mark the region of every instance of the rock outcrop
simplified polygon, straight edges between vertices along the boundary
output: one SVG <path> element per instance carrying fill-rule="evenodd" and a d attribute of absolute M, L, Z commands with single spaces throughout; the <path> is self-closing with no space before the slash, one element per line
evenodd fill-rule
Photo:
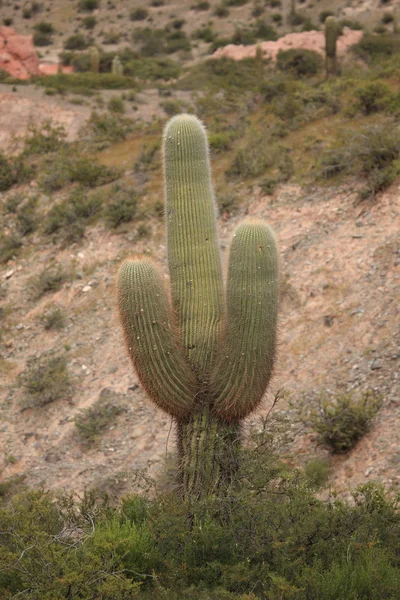
<path fill-rule="evenodd" d="M 275 41 L 270 41 L 262 42 L 256 45 L 250 45 L 246 46 L 230 44 L 215 51 L 211 58 L 219 58 L 223 56 L 237 60 L 241 60 L 245 58 L 254 58 L 256 55 L 257 47 L 260 47 L 262 53 L 265 58 L 269 58 L 275 61 L 279 50 L 288 50 L 294 48 L 301 48 L 315 51 L 323 55 L 325 54 L 325 37 L 323 31 L 309 31 L 307 32 L 291 33 L 284 36 Z M 337 41 L 337 52 L 339 56 L 344 54 L 350 46 L 359 42 L 363 34 L 363 31 L 353 30 L 345 27 L 342 34 Z"/>
<path fill-rule="evenodd" d="M 33 36 L 18 35 L 12 27 L 0 27 L 0 70 L 6 71 L 13 77 L 23 80 L 28 79 L 32 76 L 39 74 L 39 59 L 33 41 Z"/>

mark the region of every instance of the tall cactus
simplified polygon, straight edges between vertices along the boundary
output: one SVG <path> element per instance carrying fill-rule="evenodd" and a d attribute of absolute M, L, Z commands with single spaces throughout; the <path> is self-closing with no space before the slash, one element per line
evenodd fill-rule
<path fill-rule="evenodd" d="M 115 56 L 112 61 L 112 73 L 113 75 L 122 76 L 124 71 L 123 66 L 120 59 L 118 55 L 115 55 Z"/>
<path fill-rule="evenodd" d="M 163 146 L 165 181 L 168 255 L 171 295 L 171 305 L 161 275 L 151 259 L 138 256 L 124 261 L 118 273 L 118 299 L 120 316 L 129 353 L 141 381 L 153 401 L 173 418 L 177 425 L 180 460 L 180 478 L 183 496 L 191 498 L 214 492 L 232 480 L 236 469 L 240 439 L 240 422 L 260 404 L 272 374 L 275 351 L 278 302 L 278 254 L 274 235 L 266 224 L 257 220 L 249 219 L 240 224 L 233 236 L 230 252 L 226 293 L 224 287 L 216 224 L 216 208 L 211 181 L 207 138 L 203 125 L 195 116 L 183 114 L 172 118 L 165 129 Z"/>
<path fill-rule="evenodd" d="M 337 75 L 337 48 L 338 26 L 337 22 L 334 16 L 328 16 L 325 21 L 325 41 L 326 63 L 326 73 L 327 77 L 330 75 Z"/>
<path fill-rule="evenodd" d="M 96 46 L 92 46 L 89 51 L 90 65 L 90 71 L 94 73 L 99 73 L 100 67 L 100 54 L 98 49 Z"/>

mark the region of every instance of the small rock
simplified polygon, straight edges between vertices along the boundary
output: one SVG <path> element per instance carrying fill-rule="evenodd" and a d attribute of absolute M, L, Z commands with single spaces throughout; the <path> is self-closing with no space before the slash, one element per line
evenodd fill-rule
<path fill-rule="evenodd" d="M 373 370 L 377 370 L 382 368 L 383 366 L 383 361 L 380 359 L 374 359 L 371 363 L 370 367 L 372 371 Z"/>
<path fill-rule="evenodd" d="M 81 259 L 85 258 L 84 257 L 84 253 L 80 252 L 78 252 L 77 257 Z"/>
<path fill-rule="evenodd" d="M 84 294 L 85 293 L 86 293 L 92 290 L 92 287 L 89 285 L 85 285 L 82 290 Z"/>
<path fill-rule="evenodd" d="M 369 477 L 372 472 L 373 472 L 374 468 L 373 466 L 369 467 L 368 467 L 365 472 L 365 476 L 368 477 Z"/>
<path fill-rule="evenodd" d="M 16 327 L 17 330 L 20 330 L 24 329 L 24 325 L 21 323 L 19 323 Z"/>
<path fill-rule="evenodd" d="M 5 278 L 3 279 L 7 279 L 11 278 L 15 271 L 14 269 L 11 269 L 9 270 L 5 273 L 3 277 Z"/>

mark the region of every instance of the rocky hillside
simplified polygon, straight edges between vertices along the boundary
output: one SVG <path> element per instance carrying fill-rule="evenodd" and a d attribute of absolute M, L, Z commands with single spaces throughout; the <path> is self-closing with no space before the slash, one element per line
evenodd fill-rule
<path fill-rule="evenodd" d="M 275 379 L 263 409 L 250 420 L 256 427 L 280 389 L 286 392 L 274 412 L 288 416 L 296 433 L 286 450 L 289 461 L 315 472 L 323 462 L 330 485 L 346 496 L 350 487 L 373 478 L 393 487 L 400 486 L 399 419 L 399 242 L 400 134 L 397 126 L 400 52 L 397 36 L 379 34 L 342 60 L 342 75 L 326 82 L 319 57 L 313 55 L 311 72 L 301 73 L 250 58 L 247 63 L 202 60 L 200 54 L 208 52 L 211 42 L 201 40 L 192 44 L 190 57 L 180 51 L 144 59 L 121 55 L 124 66 L 132 60 L 138 69 L 151 64 L 151 76 L 140 78 L 127 70 L 110 90 L 110 75 L 85 72 L 28 85 L 2 84 L 0 91 L 0 163 L 2 235 L 0 241 L 0 333 L 0 476 L 4 490 L 23 484 L 77 490 L 98 487 L 116 495 L 134 487 L 138 471 L 150 463 L 154 472 L 168 472 L 169 456 L 175 450 L 172 423 L 147 400 L 127 359 L 117 318 L 114 282 L 119 263 L 128 254 L 147 253 L 165 266 L 160 137 L 168 115 L 183 109 L 201 115 L 209 130 L 216 195 L 220 209 L 219 229 L 223 256 L 234 227 L 246 213 L 266 219 L 276 231 L 282 259 L 282 291 L 279 356 Z M 149 12 L 140 22 L 155 29 L 182 17 L 188 34 L 211 21 L 219 36 L 232 36 L 238 23 L 250 29 L 257 7 L 270 11 L 273 3 L 227 3 L 228 16 L 216 17 L 214 3 L 208 8 L 188 8 L 187 3 L 118 3 L 118 8 L 102 0 L 98 9 L 80 12 L 71 3 L 45 3 L 28 18 L 21 15 L 32 3 L 2 7 L 2 16 L 27 33 L 37 21 L 50 20 L 56 29 L 50 51 L 58 55 L 66 39 L 80 29 L 87 15 L 97 19 L 91 31 L 104 50 L 104 34 L 112 29 L 121 36 L 113 49 L 129 45 L 132 31 L 139 23 L 128 15 L 143 6 Z M 328 400 L 333 405 L 342 397 L 360 398 L 367 392 L 381 404 L 370 429 L 348 453 L 332 454 L 309 428 L 295 425 L 298 416 Z M 367 3 L 348 17 L 378 28 L 382 11 L 392 11 L 394 4 Z M 298 3 L 298 11 L 315 20 L 329 3 Z M 161 59 L 169 67 L 180 66 L 174 77 L 153 73 Z M 376 49 L 376 41 L 391 45 L 389 54 Z M 272 10 L 285 13 L 288 2 Z"/>

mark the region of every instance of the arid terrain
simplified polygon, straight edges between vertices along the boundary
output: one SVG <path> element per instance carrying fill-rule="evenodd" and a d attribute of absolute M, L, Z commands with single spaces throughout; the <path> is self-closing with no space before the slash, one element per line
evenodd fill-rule
<path fill-rule="evenodd" d="M 117 495 L 133 488 L 137 471 L 150 465 L 152 474 L 166 471 L 175 446 L 173 426 L 169 418 L 154 407 L 143 392 L 127 358 L 116 310 L 115 277 L 120 261 L 129 254 L 148 253 L 162 264 L 167 277 L 163 220 L 152 211 L 162 201 L 163 189 L 160 160 L 144 175 L 133 168 L 144 147 L 159 142 L 161 127 L 167 117 L 157 85 L 150 83 L 127 102 L 124 115 L 138 125 L 123 141 L 114 141 L 105 148 L 87 150 L 102 166 L 121 168 L 121 180 L 140 190 L 146 230 L 142 236 L 139 221 L 131 221 L 114 230 L 97 221 L 88 225 L 82 238 L 64 243 L 61 230 L 50 238 L 38 229 L 23 239 L 20 251 L 0 265 L 0 291 L 2 326 L 0 341 L 0 480 L 77 491 L 95 487 Z M 256 177 L 235 182 L 235 195 L 239 200 L 237 211 L 221 210 L 219 225 L 222 256 L 226 255 L 232 231 L 245 214 L 264 218 L 276 231 L 281 257 L 282 294 L 276 374 L 262 409 L 249 420 L 254 425 L 268 411 L 275 393 L 283 388 L 285 397 L 275 409 L 295 418 L 292 405 L 312 403 L 319 397 L 349 393 L 357 395 L 369 390 L 382 398 L 382 405 L 369 431 L 349 453 L 330 456 L 309 431 L 299 430 L 288 450 L 299 467 L 319 456 L 327 458 L 331 468 L 328 484 L 345 498 L 356 485 L 374 479 L 398 490 L 400 486 L 400 349 L 399 279 L 400 275 L 400 178 L 372 197 L 360 200 L 358 193 L 363 184 L 362 178 L 317 184 L 288 178 L 269 192 Z M 93 110 L 122 94 L 120 90 L 102 90 L 93 96 L 49 95 L 33 84 L 12 86 L 0 83 L 0 150 L 11 157 L 17 153 L 32 125 L 39 128 L 49 121 L 64 128 L 70 144 L 85 141 L 85 126 Z M 63 397 L 38 408 L 25 403 L 21 377 L 31 359 L 51 352 L 64 353 L 73 385 Z M 19 33 L 32 34 L 32 24 L 45 18 L 55 26 L 54 44 L 40 51 L 44 61 L 57 62 L 64 40 L 81 28 L 82 15 L 69 3 L 55 1 L 31 19 L 22 18 L 23 2 L 17 12 L 11 4 L 1 3 L 1 18 L 11 18 Z M 4 235 L 9 236 L 15 230 L 14 215 L 5 208 L 13 195 L 19 194 L 25 203 L 36 197 L 41 221 L 53 205 L 67 198 L 67 191 L 44 192 L 39 175 L 0 194 Z M 117 44 L 107 46 L 108 51 L 122 48 L 137 23 L 128 19 L 129 12 L 145 3 L 120 2 L 109 16 L 105 0 L 95 12 L 97 23 L 93 32 L 98 42 L 110 29 L 120 34 Z M 103 398 L 122 409 L 93 444 L 86 443 L 78 431 L 74 419 Z M 172 16 L 185 19 L 188 34 L 210 22 L 210 11 L 192 10 L 186 2 L 165 3 L 162 7 L 150 6 L 146 24 L 163 28 Z M 338 16 L 359 20 L 365 27 L 377 22 L 380 2 L 359 2 L 340 8 Z M 237 24 L 247 23 L 256 2 L 230 9 L 229 19 L 211 18 L 219 35 L 231 35 Z M 31 288 L 42 272 L 57 265 L 68 275 L 60 287 L 36 297 Z M 212 152 L 216 192 L 225 185 L 224 172 L 233 153 Z M 306 123 L 302 131 L 292 130 L 290 147 L 301 162 L 302 146 L 310 143 Z M 317 122 L 314 146 L 335 127 L 338 117 L 333 113 Z M 43 315 L 55 308 L 64 315 L 64 328 L 43 328 Z M 208 46 L 201 40 L 183 60 L 189 65 L 205 61 Z M 302 3 L 297 7 L 317 23 L 319 13 L 333 4 L 324 1 L 314 4 Z M 184 109 L 192 109 L 197 100 L 191 90 L 177 89 L 172 96 Z M 107 195 L 114 189 L 107 184 L 98 187 Z M 384 9 L 393 13 L 398 3 L 393 1 Z M 289 2 L 283 2 L 282 13 L 288 12 Z M 280 34 L 289 31 L 283 22 Z"/>

